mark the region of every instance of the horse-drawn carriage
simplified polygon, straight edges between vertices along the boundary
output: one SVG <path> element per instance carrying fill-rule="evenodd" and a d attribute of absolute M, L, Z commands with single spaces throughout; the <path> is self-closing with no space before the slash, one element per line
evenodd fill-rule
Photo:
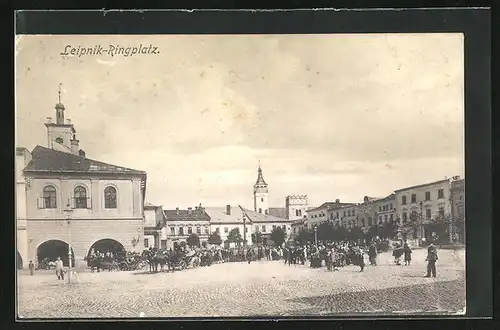
<path fill-rule="evenodd" d="M 145 263 L 143 259 L 140 254 L 134 253 L 130 253 L 125 256 L 118 261 L 119 265 L 119 269 L 123 271 L 132 271 L 140 269 L 144 267 Z"/>
<path fill-rule="evenodd" d="M 87 262 L 87 266 L 90 268 L 91 272 L 97 271 L 98 272 L 106 270 L 111 271 L 120 270 L 120 267 L 117 261 L 113 260 L 112 258 L 100 255 L 90 255 L 86 257 L 83 259 Z"/>

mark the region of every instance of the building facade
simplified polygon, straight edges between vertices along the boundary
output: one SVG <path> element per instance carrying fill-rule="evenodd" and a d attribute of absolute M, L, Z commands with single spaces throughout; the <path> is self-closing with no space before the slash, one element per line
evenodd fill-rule
<path fill-rule="evenodd" d="M 166 223 L 165 227 L 166 235 L 166 240 L 165 247 L 169 249 L 174 248 L 178 245 L 185 245 L 190 235 L 195 234 L 198 236 L 200 242 L 200 246 L 207 244 L 208 239 L 211 233 L 210 222 L 210 217 L 206 211 L 206 209 L 200 205 L 194 208 L 190 207 L 186 210 L 182 210 L 178 208 L 174 210 L 165 210 Z"/>
<path fill-rule="evenodd" d="M 248 220 L 242 207 L 236 206 L 226 205 L 226 207 L 206 207 L 205 209 L 210 218 L 210 229 L 212 233 L 217 232 L 221 238 L 222 242 L 226 242 L 231 231 L 237 229 L 243 240 L 243 244 L 245 244 L 245 240 L 248 245 L 252 244 L 251 240 L 252 230 L 252 223 Z M 225 245 L 229 247 L 229 244 Z M 230 245 L 234 247 L 234 244 Z"/>
<path fill-rule="evenodd" d="M 378 199 L 373 201 L 374 213 L 374 218 L 377 225 L 381 225 L 385 224 L 392 223 L 396 220 L 396 205 L 395 194 L 392 194 L 386 197 Z"/>
<path fill-rule="evenodd" d="M 16 243 L 17 247 L 16 252 L 16 265 L 18 269 L 25 267 L 28 263 L 28 246 L 27 225 L 26 202 L 26 194 L 27 188 L 23 170 L 31 160 L 31 153 L 26 148 L 18 147 L 16 150 L 16 161 L 15 165 L 16 169 L 16 233 Z"/>
<path fill-rule="evenodd" d="M 295 220 L 302 219 L 307 216 L 308 204 L 308 199 L 307 195 L 287 195 L 285 201 L 285 208 L 286 212 L 285 217 L 289 220 Z"/>
<path fill-rule="evenodd" d="M 164 228 L 166 224 L 166 218 L 162 208 L 162 206 L 158 206 L 146 203 L 144 207 L 144 248 L 154 247 L 159 248 L 167 248 L 167 238 L 162 236 L 162 228 Z"/>
<path fill-rule="evenodd" d="M 144 201 L 146 186 L 146 172 L 100 162 L 87 158 L 79 145 L 73 125 L 64 120 L 64 107 L 59 103 L 56 107 L 57 123 L 49 121 L 46 125 L 48 133 L 50 149 L 37 145 L 31 153 L 31 159 L 22 172 L 25 182 L 24 197 L 22 187 L 18 184 L 18 215 L 23 216 L 22 200 L 25 200 L 26 230 L 26 258 L 37 263 L 45 259 L 54 260 L 59 256 L 67 266 L 68 262 L 69 243 L 71 243 L 73 260 L 76 267 L 85 266 L 84 259 L 92 249 L 115 252 L 124 250 L 141 251 L 144 228 Z M 18 241 L 18 249 L 23 250 L 23 238 Z"/>
<path fill-rule="evenodd" d="M 433 233 L 428 230 L 428 226 L 432 221 L 443 220 L 448 216 L 451 216 L 451 205 L 450 201 L 451 193 L 451 184 L 449 179 L 437 181 L 396 190 L 395 192 L 396 208 L 396 212 L 395 216 L 400 219 L 403 226 L 408 225 L 413 226 L 412 237 L 407 238 L 419 239 L 424 238 L 429 239 Z"/>
<path fill-rule="evenodd" d="M 247 220 L 249 220 L 252 227 L 252 233 L 259 233 L 263 239 L 263 244 L 267 244 L 271 239 L 271 235 L 272 231 L 276 228 L 281 228 L 286 235 L 285 240 L 289 239 L 292 235 L 292 221 L 285 219 L 263 214 L 242 208 Z"/>
<path fill-rule="evenodd" d="M 465 241 L 465 221 L 466 217 L 465 208 L 465 180 L 460 178 L 459 176 L 455 176 L 451 184 L 451 198 L 452 210 L 451 210 L 453 222 L 455 224 L 453 234 L 453 239 L 462 243 L 466 242 Z"/>
<path fill-rule="evenodd" d="M 308 228 L 311 229 L 315 226 L 319 226 L 322 222 L 330 221 L 335 224 L 342 225 L 342 220 L 344 217 L 343 213 L 344 207 L 351 206 L 355 205 L 352 203 L 341 203 L 339 199 L 334 202 L 326 202 L 319 206 L 320 207 L 312 208 L 307 210 L 307 216 L 306 223 Z"/>

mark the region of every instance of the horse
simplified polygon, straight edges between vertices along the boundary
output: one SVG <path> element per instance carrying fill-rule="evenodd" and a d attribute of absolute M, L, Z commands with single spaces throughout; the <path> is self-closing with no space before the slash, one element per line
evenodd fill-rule
<path fill-rule="evenodd" d="M 160 271 L 162 272 L 164 271 L 164 267 L 166 264 L 168 268 L 168 272 L 171 269 L 169 259 L 169 255 L 167 251 L 161 250 L 157 250 L 153 258 L 154 260 L 155 268 L 155 272 L 159 271 L 158 270 L 158 265 L 160 265 Z"/>
<path fill-rule="evenodd" d="M 152 272 L 157 271 L 157 261 L 155 257 L 155 252 L 152 250 L 145 249 L 142 253 L 141 257 L 147 261 L 149 266 L 149 272 Z"/>

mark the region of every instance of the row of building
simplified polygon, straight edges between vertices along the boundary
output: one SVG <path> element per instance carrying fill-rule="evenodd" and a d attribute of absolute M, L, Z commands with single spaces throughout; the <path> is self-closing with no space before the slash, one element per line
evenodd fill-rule
<path fill-rule="evenodd" d="M 396 223 L 402 227 L 403 235 L 411 239 L 431 238 L 432 230 L 429 224 L 443 221 L 450 224 L 448 232 L 451 240 L 459 239 L 463 241 L 464 237 L 454 237 L 453 224 L 465 220 L 465 180 L 458 176 L 414 186 L 397 189 L 386 197 L 378 198 L 365 196 L 361 203 L 340 203 L 339 199 L 334 202 L 325 202 L 321 206 L 308 210 L 306 218 L 298 220 L 293 223 L 294 234 L 304 228 L 311 229 L 320 224 L 327 221 L 335 225 L 350 228 L 359 227 L 366 231 L 372 226 L 379 226 L 389 223 Z M 410 226 L 414 223 L 418 228 Z"/>
<path fill-rule="evenodd" d="M 240 205 L 230 205 L 207 207 L 200 205 L 184 210 L 178 209 L 165 209 L 160 205 L 153 205 L 145 201 L 147 172 L 90 159 L 80 147 L 74 124 L 65 117 L 65 106 L 60 102 L 55 106 L 56 120 L 48 116 L 45 124 L 47 132 L 47 146 L 37 145 L 31 152 L 23 147 L 16 147 L 16 232 L 17 262 L 19 267 L 26 267 L 29 260 L 39 262 L 44 259 L 55 260 L 58 256 L 68 263 L 69 244 L 77 267 L 85 264 L 84 259 L 92 249 L 103 251 L 124 249 L 139 252 L 151 246 L 169 248 L 186 241 L 190 234 L 198 235 L 201 243 L 205 243 L 213 232 L 218 232 L 223 242 L 236 227 L 247 243 L 251 243 L 252 234 L 260 232 L 265 242 L 274 228 L 280 227 L 290 236 L 292 220 L 302 217 L 306 213 L 307 196 L 289 196 L 286 200 L 286 207 L 272 208 L 268 207 L 268 187 L 259 164 L 257 180 L 254 186 L 254 210 L 248 209 Z"/>
<path fill-rule="evenodd" d="M 56 106 L 56 121 L 49 117 L 45 125 L 47 130 L 47 147 L 38 145 L 31 152 L 21 147 L 16 148 L 16 170 L 17 258 L 19 267 L 25 267 L 30 259 L 37 263 L 46 258 L 53 260 L 59 256 L 67 263 L 70 242 L 76 266 L 84 265 L 84 259 L 92 249 L 115 251 L 121 249 L 139 252 L 151 246 L 166 248 L 185 243 L 190 234 L 196 234 L 203 245 L 215 231 L 219 234 L 222 241 L 226 241 L 231 230 L 237 228 L 243 239 L 250 245 L 252 234 L 260 233 L 264 242 L 268 241 L 273 228 L 281 227 L 286 234 L 286 238 L 290 239 L 302 229 L 315 227 L 326 220 L 340 226 L 367 228 L 399 219 L 404 223 L 417 216 L 425 222 L 443 216 L 451 215 L 457 217 L 464 214 L 464 180 L 454 178 L 397 190 L 385 198 L 365 197 L 362 203 L 326 202 L 318 207 L 308 207 L 308 195 L 290 195 L 285 198 L 284 207 L 269 207 L 269 189 L 259 163 L 256 182 L 253 187 L 253 211 L 240 205 L 206 206 L 198 205 L 188 209 L 166 208 L 160 205 L 153 205 L 145 201 L 147 176 L 146 172 L 97 161 L 87 157 L 76 137 L 76 130 L 70 120 L 65 118 L 65 106 L 59 102 Z M 423 226 L 422 231 L 413 235 L 420 237 L 427 235 Z"/>

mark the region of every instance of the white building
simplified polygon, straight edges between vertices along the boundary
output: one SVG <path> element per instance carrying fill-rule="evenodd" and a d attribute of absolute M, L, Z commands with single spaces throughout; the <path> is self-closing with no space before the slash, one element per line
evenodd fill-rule
<path fill-rule="evenodd" d="M 210 225 L 210 232 L 218 232 L 223 243 L 228 239 L 228 235 L 233 229 L 237 228 L 241 236 L 246 242 L 247 244 L 251 244 L 252 224 L 247 218 L 243 210 L 240 206 L 234 206 L 228 205 L 225 207 L 205 207 L 205 211 L 209 217 Z"/>
<path fill-rule="evenodd" d="M 322 222 L 331 221 L 340 225 L 344 225 L 341 220 L 345 217 L 343 214 L 344 207 L 352 206 L 356 204 L 352 203 L 341 203 L 339 199 L 334 202 L 326 202 L 319 206 L 320 207 L 312 208 L 307 210 L 307 218 L 306 222 L 309 229 L 313 228 L 315 226 L 319 226 Z"/>
<path fill-rule="evenodd" d="M 164 212 L 166 220 L 166 225 L 164 230 L 166 238 L 165 247 L 168 248 L 173 248 L 178 245 L 183 245 L 187 243 L 187 240 L 190 235 L 195 234 L 199 237 L 200 245 L 206 245 L 211 232 L 211 219 L 206 209 L 200 205 L 194 208 L 190 207 L 186 210 L 182 210 L 178 208 L 174 210 L 165 210 Z"/>
<path fill-rule="evenodd" d="M 166 223 L 166 218 L 163 211 L 162 206 L 158 206 L 146 203 L 144 207 L 144 213 L 145 217 L 144 226 L 144 247 L 147 248 L 151 247 L 164 248 L 167 246 L 166 237 L 162 237 L 162 228 L 164 228 Z"/>
<path fill-rule="evenodd" d="M 146 186 L 146 172 L 110 164 L 87 158 L 84 151 L 80 150 L 74 125 L 64 119 L 64 106 L 59 103 L 56 107 L 57 120 L 54 124 L 50 118 L 46 124 L 49 148 L 37 145 L 30 154 L 24 148 L 18 148 L 16 156 L 17 186 L 16 196 L 18 224 L 17 249 L 23 260 L 24 268 L 31 259 L 35 264 L 45 259 L 54 260 L 59 256 L 67 266 L 70 238 L 74 265 L 85 267 L 84 259 L 92 249 L 115 252 L 122 250 L 141 251 L 144 231 L 144 214 L 143 209 Z"/>
<path fill-rule="evenodd" d="M 452 213 L 451 200 L 451 184 L 449 179 L 442 180 L 400 189 L 395 191 L 395 201 L 396 209 L 395 216 L 401 219 L 402 224 L 413 224 L 415 227 L 412 237 L 407 238 L 419 239 L 424 237 L 429 240 L 432 233 L 427 230 L 426 225 L 432 220 L 436 220 L 443 219 Z"/>

